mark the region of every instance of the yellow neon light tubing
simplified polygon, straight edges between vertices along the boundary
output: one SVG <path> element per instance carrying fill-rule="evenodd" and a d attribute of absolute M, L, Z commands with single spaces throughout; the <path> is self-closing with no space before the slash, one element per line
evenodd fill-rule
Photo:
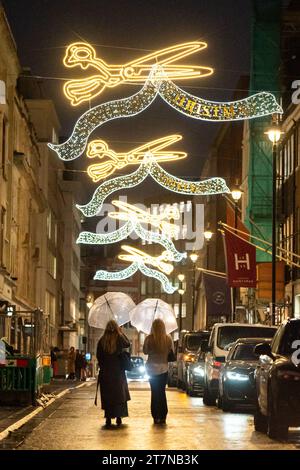
<path fill-rule="evenodd" d="M 172 264 L 164 262 L 172 259 L 172 253 L 167 251 L 162 252 L 162 254 L 158 256 L 154 257 L 146 253 L 139 249 L 126 245 L 122 245 L 121 248 L 129 254 L 119 254 L 118 258 L 125 261 L 142 263 L 147 264 L 153 266 L 157 268 L 162 272 L 166 274 L 170 274 L 174 269 Z"/>
<path fill-rule="evenodd" d="M 69 80 L 64 85 L 64 93 L 73 106 L 92 99 L 101 94 L 105 88 L 113 88 L 123 83 L 130 82 L 138 83 L 146 80 L 154 64 L 163 66 L 163 75 L 158 71 L 162 79 L 166 77 L 169 79 L 176 80 L 200 78 L 211 75 L 213 71 L 212 67 L 173 64 L 174 61 L 183 59 L 189 55 L 207 48 L 207 43 L 196 41 L 176 45 L 163 49 L 157 51 L 129 62 L 123 65 L 119 64 L 109 65 L 103 60 L 97 57 L 96 51 L 90 44 L 79 42 L 73 43 L 68 46 L 66 52 L 63 62 L 66 67 L 70 68 L 78 66 L 84 70 L 91 68 L 97 69 L 97 74 L 81 79 Z"/>
<path fill-rule="evenodd" d="M 140 223 L 149 224 L 160 229 L 160 231 L 165 233 L 170 238 L 171 238 L 177 235 L 179 231 L 179 227 L 171 223 L 165 221 L 164 219 L 170 220 L 172 219 L 177 220 L 181 217 L 178 209 L 173 207 L 167 208 L 164 209 L 161 214 L 152 214 L 130 204 L 123 201 L 113 200 L 112 203 L 124 212 L 111 212 L 107 215 L 112 218 L 124 221 L 128 221 L 134 219 L 140 222 Z"/>
<path fill-rule="evenodd" d="M 174 134 L 151 141 L 128 152 L 122 153 L 118 153 L 110 149 L 105 141 L 101 140 L 94 140 L 89 143 L 86 155 L 89 159 L 96 158 L 106 160 L 101 163 L 91 165 L 87 168 L 87 172 L 93 182 L 97 182 L 106 178 L 111 175 L 116 171 L 121 169 L 129 165 L 139 165 L 143 160 L 146 152 L 151 152 L 156 161 L 171 161 L 183 159 L 187 157 L 187 153 L 173 150 L 169 151 L 161 150 L 182 139 L 182 136 L 178 134 Z"/>

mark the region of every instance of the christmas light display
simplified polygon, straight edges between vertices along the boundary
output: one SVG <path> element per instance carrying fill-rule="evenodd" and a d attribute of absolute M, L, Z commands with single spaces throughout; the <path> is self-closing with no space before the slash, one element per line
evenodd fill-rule
<path fill-rule="evenodd" d="M 101 140 L 94 140 L 89 143 L 86 154 L 88 158 L 97 158 L 105 161 L 91 165 L 87 169 L 88 174 L 94 182 L 97 182 L 108 177 L 116 171 L 121 169 L 129 165 L 136 165 L 141 163 L 147 151 L 151 153 L 156 160 L 164 162 L 177 160 L 186 158 L 187 153 L 173 150 L 161 150 L 182 139 L 181 135 L 174 134 L 148 142 L 128 152 L 122 153 L 118 153 L 110 149 L 105 141 Z"/>
<path fill-rule="evenodd" d="M 158 256 L 152 256 L 137 248 L 127 245 L 122 245 L 122 249 L 127 252 L 124 254 L 120 254 L 118 258 L 125 261 L 136 262 L 146 264 L 153 266 L 161 271 L 166 274 L 170 274 L 173 270 L 173 265 L 165 261 L 172 261 L 172 254 L 166 250 L 162 252 L 162 254 Z"/>
<path fill-rule="evenodd" d="M 122 249 L 127 253 L 119 255 L 119 259 L 132 262 L 130 266 L 120 271 L 111 272 L 103 270 L 98 270 L 93 279 L 100 280 L 121 280 L 130 277 L 139 270 L 148 277 L 153 277 L 160 281 L 164 289 L 168 293 L 172 293 L 176 291 L 177 287 L 172 285 L 167 277 L 164 273 L 169 274 L 173 271 L 173 266 L 165 261 L 170 261 L 170 253 L 164 251 L 161 255 L 154 257 L 136 248 L 123 244 Z M 145 265 L 148 264 L 164 272 L 160 272 Z"/>
<path fill-rule="evenodd" d="M 76 242 L 79 244 L 95 244 L 100 245 L 117 243 L 118 242 L 128 238 L 132 232 L 135 232 L 142 240 L 153 243 L 157 243 L 164 247 L 166 251 L 168 251 L 169 260 L 178 262 L 187 257 L 186 252 L 178 252 L 172 240 L 164 233 L 157 233 L 144 229 L 138 221 L 128 221 L 121 228 L 109 233 L 101 234 L 85 231 L 80 233 Z"/>
<path fill-rule="evenodd" d="M 134 262 L 127 268 L 123 270 L 119 271 L 111 272 L 103 270 L 98 270 L 95 275 L 93 279 L 95 280 L 110 281 L 116 281 L 128 279 L 132 276 L 139 270 L 146 276 L 155 278 L 161 282 L 163 288 L 166 293 L 170 294 L 174 293 L 177 289 L 177 287 L 172 285 L 166 276 L 162 273 L 148 267 L 147 267 L 142 263 Z"/>
<path fill-rule="evenodd" d="M 59 158 L 65 161 L 73 160 L 79 157 L 85 150 L 87 143 L 89 137 L 94 130 L 105 123 L 112 120 L 120 118 L 124 118 L 137 115 L 151 105 L 157 94 L 160 82 L 155 79 L 156 68 L 154 67 L 152 72 L 142 89 L 137 93 L 125 99 L 114 100 L 94 107 L 87 111 L 77 120 L 72 133 L 68 140 L 61 144 L 56 144 L 48 143 L 49 147 L 56 152 Z"/>
<path fill-rule="evenodd" d="M 177 178 L 171 175 L 161 168 L 151 154 L 146 154 L 143 161 L 138 169 L 134 172 L 128 175 L 115 178 L 101 184 L 95 191 L 90 202 L 85 205 L 79 205 L 75 206 L 86 216 L 91 217 L 96 215 L 101 211 L 102 205 L 107 196 L 121 189 L 131 188 L 141 183 L 149 174 L 156 181 L 165 188 L 169 190 L 180 194 L 197 195 L 208 195 L 225 193 L 229 193 L 230 191 L 226 184 L 225 179 L 217 177 L 198 182 L 192 182 Z"/>
<path fill-rule="evenodd" d="M 246 98 L 240 100 L 229 102 L 220 102 L 208 101 L 190 94 L 182 90 L 169 80 L 164 80 L 160 86 L 159 95 L 170 105 L 175 109 L 188 116 L 196 119 L 210 121 L 229 121 L 251 119 L 273 114 L 276 113 L 283 113 L 281 106 L 276 102 L 276 98 L 272 93 L 264 92 L 257 93 Z"/>
<path fill-rule="evenodd" d="M 120 64 L 108 65 L 104 60 L 97 58 L 96 51 L 90 44 L 78 42 L 70 44 L 67 48 L 63 63 L 67 68 L 79 66 L 83 69 L 93 68 L 97 70 L 97 74 L 91 76 L 83 79 L 71 80 L 67 81 L 64 86 L 64 93 L 74 107 L 85 101 L 89 101 L 102 93 L 105 88 L 113 88 L 123 83 L 135 83 L 144 82 L 148 77 L 151 70 L 154 65 L 163 65 L 164 69 L 164 74 L 170 79 L 189 79 L 205 77 L 213 73 L 213 69 L 209 67 L 173 64 L 175 61 L 180 60 L 207 47 L 205 42 L 195 41 L 176 45 L 154 52 L 134 60 L 123 65 Z"/>
<path fill-rule="evenodd" d="M 179 231 L 179 227 L 163 219 L 172 220 L 179 220 L 180 216 L 179 209 L 172 206 L 164 208 L 160 214 L 152 214 L 143 210 L 124 201 L 115 200 L 111 202 L 117 207 L 123 211 L 121 212 L 110 212 L 108 215 L 112 218 L 125 221 L 130 220 L 134 221 L 136 223 L 141 223 L 156 227 L 166 234 L 168 234 L 169 239 L 177 236 Z"/>

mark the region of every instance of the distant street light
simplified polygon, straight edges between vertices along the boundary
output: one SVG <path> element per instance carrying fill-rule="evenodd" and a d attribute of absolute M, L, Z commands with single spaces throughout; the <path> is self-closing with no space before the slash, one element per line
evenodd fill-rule
<path fill-rule="evenodd" d="M 193 270 L 192 289 L 193 287 L 192 294 L 192 323 L 191 327 L 192 331 L 194 330 L 194 326 L 195 310 L 195 302 L 196 282 L 196 263 L 198 259 L 198 254 L 194 253 L 191 253 L 189 256 L 193 264 Z"/>
<path fill-rule="evenodd" d="M 234 201 L 234 224 L 235 232 L 233 233 L 237 234 L 236 230 L 238 225 L 238 203 L 242 196 L 242 192 L 237 185 L 231 192 L 232 197 Z M 232 322 L 234 322 L 236 317 L 236 308 L 237 288 L 233 286 L 232 291 L 232 304 L 233 302 L 232 309 L 232 319 L 231 317 Z"/>
<path fill-rule="evenodd" d="M 276 301 L 276 197 L 277 175 L 276 163 L 277 161 L 277 145 L 283 133 L 277 125 L 275 125 L 265 132 L 272 144 L 273 169 L 272 182 L 272 288 L 271 311 L 271 321 L 272 325 L 275 325 Z"/>
<path fill-rule="evenodd" d="M 182 328 L 182 298 L 185 292 L 185 291 L 182 284 L 185 278 L 185 275 L 183 274 L 178 274 L 178 278 L 180 282 L 180 285 L 178 291 L 180 297 L 179 298 L 179 326 L 178 324 L 179 329 L 179 333 L 181 332 Z"/>

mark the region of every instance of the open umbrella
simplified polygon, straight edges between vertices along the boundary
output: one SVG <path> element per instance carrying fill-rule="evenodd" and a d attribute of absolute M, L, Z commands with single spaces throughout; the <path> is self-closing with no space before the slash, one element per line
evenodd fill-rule
<path fill-rule="evenodd" d="M 167 303 L 159 299 L 151 298 L 150 299 L 146 299 L 140 303 L 130 311 L 130 318 L 131 324 L 137 328 L 137 330 L 149 334 L 151 330 L 151 327 L 153 320 L 159 318 L 163 320 L 165 324 L 167 333 L 170 333 L 178 328 L 176 318 L 174 311 L 171 306 Z"/>
<path fill-rule="evenodd" d="M 135 307 L 135 303 L 129 296 L 124 293 L 120 292 L 107 292 L 107 293 L 97 298 L 90 309 L 88 318 L 88 322 L 90 326 L 101 329 L 105 329 L 106 325 L 109 320 L 115 320 L 120 326 L 130 321 L 129 312 Z"/>

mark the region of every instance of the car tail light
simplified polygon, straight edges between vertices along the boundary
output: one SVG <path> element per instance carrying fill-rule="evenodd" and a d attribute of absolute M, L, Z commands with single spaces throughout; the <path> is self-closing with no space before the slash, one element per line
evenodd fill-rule
<path fill-rule="evenodd" d="M 218 368 L 220 368 L 222 365 L 223 364 L 219 361 L 213 361 L 213 367 Z"/>
<path fill-rule="evenodd" d="M 281 379 L 293 381 L 300 381 L 300 373 L 298 372 L 291 371 L 287 371 L 281 370 L 283 371 L 278 371 L 278 377 L 282 378 Z"/>

